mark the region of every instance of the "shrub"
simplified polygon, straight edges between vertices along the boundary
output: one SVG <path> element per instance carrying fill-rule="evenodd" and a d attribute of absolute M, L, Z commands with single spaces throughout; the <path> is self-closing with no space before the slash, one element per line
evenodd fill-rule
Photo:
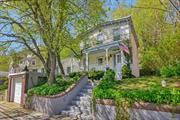
<path fill-rule="evenodd" d="M 166 77 L 170 77 L 175 76 L 175 67 L 171 66 L 166 66 L 168 67 L 162 67 L 160 70 L 160 72 L 161 76 Z"/>
<path fill-rule="evenodd" d="M 104 76 L 103 76 L 102 80 L 98 86 L 96 86 L 100 89 L 106 89 L 113 88 L 115 83 L 115 72 L 112 70 L 110 69 L 106 71 Z"/>
<path fill-rule="evenodd" d="M 71 74 L 70 72 L 68 76 L 71 78 L 75 77 L 76 76 L 80 77 L 81 75 L 82 77 L 82 73 L 80 72 L 72 72 Z"/>
<path fill-rule="evenodd" d="M 47 77 L 38 77 L 38 82 L 36 86 L 39 86 L 45 84 L 47 81 Z"/>
<path fill-rule="evenodd" d="M 141 69 L 140 70 L 140 76 L 148 76 L 157 75 L 155 74 L 159 75 L 158 71 L 159 72 L 158 70 L 152 70 L 147 68 L 143 68 Z"/>
<path fill-rule="evenodd" d="M 52 95 L 56 94 L 64 89 L 56 84 L 49 85 L 46 83 L 42 85 L 31 89 L 29 90 L 28 91 L 28 95 L 35 95 L 33 94 L 38 95 L 44 96 L 47 95 Z"/>
<path fill-rule="evenodd" d="M 3 90 L 7 89 L 8 85 L 8 78 L 6 77 L 0 77 L 0 81 L 1 79 L 3 81 L 1 85 L 0 86 L 0 91 Z"/>
<path fill-rule="evenodd" d="M 4 81 L 8 81 L 8 78 L 6 77 L 0 77 L 0 80 Z"/>
<path fill-rule="evenodd" d="M 52 84 L 53 85 L 48 85 L 48 83 L 40 84 L 37 86 L 28 90 L 28 96 L 36 95 L 45 96 L 50 95 L 54 95 L 66 90 L 69 87 L 74 83 L 75 83 L 79 80 L 81 75 L 78 73 L 74 73 L 70 76 L 72 77 L 62 78 L 62 76 L 61 75 L 57 75 L 56 78 L 56 83 Z"/>
<path fill-rule="evenodd" d="M 95 98 L 102 99 L 111 99 L 116 100 L 125 99 L 131 102 L 135 102 L 135 101 L 139 102 L 139 101 L 155 103 L 162 104 L 167 104 L 176 105 L 180 103 L 180 90 L 176 89 L 172 89 L 166 88 L 155 87 L 150 89 L 145 90 L 137 89 L 124 89 L 106 88 L 104 89 L 97 87 L 93 90 L 93 94 Z"/>
<path fill-rule="evenodd" d="M 125 78 L 131 78 L 132 74 L 131 76 L 131 70 L 127 67 L 129 66 L 125 65 L 122 67 L 122 76 L 123 80 Z"/>
<path fill-rule="evenodd" d="M 61 74 L 58 74 L 56 77 L 56 78 L 61 79 L 63 78 Z"/>
<path fill-rule="evenodd" d="M 71 85 L 74 83 L 74 79 L 65 80 L 61 79 L 58 79 L 57 83 L 51 84 L 53 85 L 48 85 L 48 83 L 46 83 L 42 85 L 32 88 L 28 90 L 28 96 L 35 95 L 45 96 L 48 95 L 54 95 L 59 93 L 65 90 Z"/>
<path fill-rule="evenodd" d="M 174 69 L 175 69 L 175 76 L 180 76 L 180 63 L 179 61 Z"/>
<path fill-rule="evenodd" d="M 99 71 L 91 70 L 93 71 L 89 71 L 88 74 L 88 78 L 94 80 L 100 80 L 104 75 L 104 71 L 97 70 Z"/>

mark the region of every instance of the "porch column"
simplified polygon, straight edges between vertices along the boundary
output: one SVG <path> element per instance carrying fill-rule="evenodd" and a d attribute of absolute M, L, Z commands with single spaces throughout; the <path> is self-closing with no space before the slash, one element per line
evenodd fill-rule
<path fill-rule="evenodd" d="M 88 71 L 89 66 L 88 63 L 89 65 L 88 61 L 89 61 L 88 57 L 88 53 L 86 53 L 86 71 Z"/>
<path fill-rule="evenodd" d="M 121 49 L 121 67 L 123 65 L 125 60 L 124 53 Z"/>
<path fill-rule="evenodd" d="M 107 48 L 106 51 L 106 66 L 107 68 L 109 64 L 107 63 L 109 62 L 108 59 L 108 49 L 110 48 Z"/>
<path fill-rule="evenodd" d="M 69 71 L 73 72 L 73 58 L 71 56 L 71 70 Z"/>

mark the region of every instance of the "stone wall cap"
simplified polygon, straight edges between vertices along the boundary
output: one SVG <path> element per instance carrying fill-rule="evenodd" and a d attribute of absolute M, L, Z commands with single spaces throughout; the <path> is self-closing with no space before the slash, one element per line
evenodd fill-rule
<path fill-rule="evenodd" d="M 180 108 L 179 104 L 178 106 L 173 106 L 162 104 L 158 104 L 146 102 L 134 102 L 134 104 L 132 106 L 133 109 L 140 109 L 149 110 L 156 111 L 167 112 L 176 113 L 180 114 Z M 96 104 L 104 105 L 115 106 L 115 102 L 113 100 L 109 99 L 97 99 L 96 102 Z"/>

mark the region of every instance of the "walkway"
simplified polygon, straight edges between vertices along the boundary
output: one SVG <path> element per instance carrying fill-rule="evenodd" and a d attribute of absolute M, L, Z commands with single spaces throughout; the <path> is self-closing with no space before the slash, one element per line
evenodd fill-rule
<path fill-rule="evenodd" d="M 63 117 L 59 115 L 50 117 L 46 116 L 48 115 L 43 115 L 43 114 L 38 112 L 25 109 L 24 109 L 17 104 L 13 103 L 3 102 L 5 101 L 0 101 L 0 120 L 74 120 L 68 117 Z"/>

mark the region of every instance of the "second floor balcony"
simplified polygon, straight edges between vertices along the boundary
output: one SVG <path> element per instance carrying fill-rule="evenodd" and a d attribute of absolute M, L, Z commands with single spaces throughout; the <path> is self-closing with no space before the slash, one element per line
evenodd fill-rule
<path fill-rule="evenodd" d="M 102 45 L 106 46 L 108 44 L 118 43 L 120 41 L 129 40 L 130 38 L 130 34 L 120 34 L 122 35 L 115 36 L 111 36 L 107 39 L 105 39 L 99 40 L 95 38 L 93 39 L 94 38 L 86 40 L 85 41 L 81 43 L 80 47 L 82 48 L 80 49 L 85 49 L 94 48 L 100 46 L 104 46 Z"/>

